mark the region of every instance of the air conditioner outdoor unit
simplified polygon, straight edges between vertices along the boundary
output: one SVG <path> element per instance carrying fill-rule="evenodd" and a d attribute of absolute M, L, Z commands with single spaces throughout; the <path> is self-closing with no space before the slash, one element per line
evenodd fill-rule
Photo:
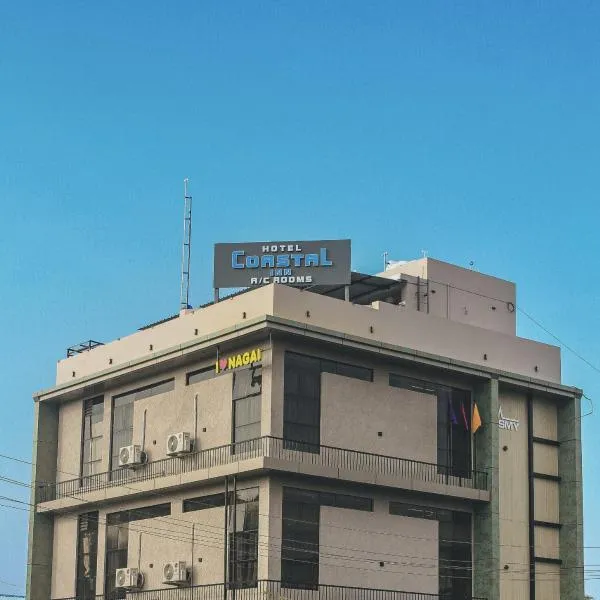
<path fill-rule="evenodd" d="M 174 562 L 165 563 L 163 570 L 163 583 L 165 584 L 181 586 L 189 585 L 190 581 L 190 571 L 183 560 Z"/>
<path fill-rule="evenodd" d="M 190 453 L 192 448 L 192 442 L 190 434 L 186 432 L 181 432 L 177 433 L 174 433 L 168 436 L 166 445 L 167 447 L 167 455 L 172 456 L 177 456 L 183 454 Z"/>
<path fill-rule="evenodd" d="M 134 468 L 143 465 L 146 461 L 146 454 L 141 449 L 140 445 L 132 445 L 121 447 L 119 451 L 119 468 Z"/>
<path fill-rule="evenodd" d="M 144 582 L 144 578 L 141 572 L 136 568 L 120 568 L 116 570 L 115 581 L 116 588 L 129 589 L 138 589 L 142 588 Z"/>

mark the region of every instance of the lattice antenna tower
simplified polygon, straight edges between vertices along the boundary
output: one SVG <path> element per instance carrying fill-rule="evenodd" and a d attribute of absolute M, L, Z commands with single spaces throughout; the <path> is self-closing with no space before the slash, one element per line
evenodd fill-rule
<path fill-rule="evenodd" d="M 191 247 L 192 223 L 192 197 L 188 192 L 188 188 L 189 178 L 184 178 L 184 208 L 183 231 L 182 259 L 181 266 L 180 308 L 180 310 L 185 310 L 191 307 L 189 303 L 190 269 Z"/>

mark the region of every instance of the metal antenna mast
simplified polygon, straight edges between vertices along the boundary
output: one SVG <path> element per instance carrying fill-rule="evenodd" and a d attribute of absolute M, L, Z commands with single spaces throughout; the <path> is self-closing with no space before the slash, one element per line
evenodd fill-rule
<path fill-rule="evenodd" d="M 180 310 L 185 310 L 190 308 L 189 299 L 190 267 L 191 245 L 192 221 L 192 196 L 188 194 L 188 186 L 189 178 L 184 178 L 184 220 L 181 275 L 180 302 Z"/>

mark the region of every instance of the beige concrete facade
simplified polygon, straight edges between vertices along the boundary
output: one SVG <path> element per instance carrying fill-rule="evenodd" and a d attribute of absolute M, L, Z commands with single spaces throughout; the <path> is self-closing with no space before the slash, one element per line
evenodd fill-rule
<path fill-rule="evenodd" d="M 223 584 L 226 573 L 224 506 L 182 512 L 184 499 L 224 494 L 225 488 L 259 488 L 256 578 L 281 581 L 283 568 L 285 489 L 304 489 L 318 499 L 318 581 L 319 585 L 440 594 L 448 564 L 460 564 L 480 597 L 490 600 L 551 600 L 583 586 L 572 570 L 561 576 L 561 563 L 578 564 L 582 542 L 566 537 L 561 529 L 582 502 L 562 480 L 565 465 L 580 464 L 580 454 L 562 445 L 560 413 L 579 402 L 580 391 L 561 384 L 560 349 L 515 336 L 515 284 L 429 259 L 395 266 L 381 276 L 419 280 L 419 303 L 408 290 L 404 306 L 381 301 L 364 306 L 280 285 L 269 285 L 194 311 L 57 363 L 57 386 L 37 393 L 36 453 L 43 442 L 51 448 L 34 479 L 38 488 L 29 544 L 43 555 L 28 570 L 28 599 L 74 598 L 77 594 L 79 515 L 98 510 L 98 527 L 95 594 L 104 594 L 107 547 L 107 516 L 169 502 L 171 515 L 137 520 L 129 523 L 126 564 L 144 572 L 146 590 L 163 589 L 162 569 L 165 562 L 184 560 L 191 568 L 193 586 Z M 286 356 L 291 352 L 316 360 L 371 370 L 372 381 L 324 368 L 318 376 L 318 450 L 292 445 L 286 437 L 286 423 L 293 420 L 286 385 Z M 445 447 L 440 422 L 449 417 L 438 390 L 454 390 L 470 396 L 486 416 L 483 433 L 469 434 L 469 472 L 440 464 L 440 448 Z M 216 360 L 261 349 L 262 386 L 258 399 L 259 438 L 235 444 L 234 376 L 249 365 L 213 372 Z M 130 443 L 142 446 L 148 462 L 128 474 L 110 474 L 115 421 L 114 397 L 173 379 L 172 389 L 133 401 Z M 82 439 L 85 400 L 103 398 L 102 439 L 97 443 L 100 463 L 96 476 L 82 479 Z M 448 518 L 471 522 L 469 562 L 443 553 L 466 542 L 449 538 Z M 167 435 L 187 431 L 195 441 L 192 455 L 168 458 Z M 372 509 L 343 507 L 345 496 L 369 499 Z M 478 564 L 490 564 L 495 574 L 482 585 Z M 188 375 L 206 369 L 205 380 L 188 383 Z M 570 425 L 569 439 L 580 439 L 579 422 Z M 390 374 L 408 380 L 404 387 L 391 384 Z M 397 503 L 411 515 L 395 514 Z M 251 409 L 239 408 L 238 421 Z"/>

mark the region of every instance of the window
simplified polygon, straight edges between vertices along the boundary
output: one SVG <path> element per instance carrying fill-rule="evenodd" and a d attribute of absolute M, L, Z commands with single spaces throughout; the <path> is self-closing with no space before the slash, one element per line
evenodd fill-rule
<path fill-rule="evenodd" d="M 98 540 L 98 512 L 92 512 L 83 514 L 78 517 L 77 567 L 76 580 L 76 592 L 78 600 L 91 600 L 95 598 L 96 592 L 97 546 Z"/>
<path fill-rule="evenodd" d="M 120 513 L 116 513 L 107 517 L 106 537 L 105 578 L 105 597 L 110 600 L 121 598 L 125 598 L 125 591 L 116 589 L 115 584 L 116 569 L 127 567 L 128 539 L 128 521 L 122 522 L 115 516 Z M 113 520 L 108 518 L 113 516 Z"/>
<path fill-rule="evenodd" d="M 101 472 L 102 460 L 103 424 L 104 401 L 103 397 L 86 400 L 84 404 L 83 423 L 82 456 L 81 475 L 85 477 Z"/>
<path fill-rule="evenodd" d="M 111 469 L 115 471 L 118 467 L 118 460 L 120 448 L 131 445 L 133 440 L 133 426 L 134 402 L 139 400 L 174 390 L 174 379 L 170 379 L 130 391 L 124 394 L 113 397 L 113 410 L 111 440 Z"/>
<path fill-rule="evenodd" d="M 229 585 L 236 588 L 245 587 L 253 587 L 257 586 L 258 570 L 258 536 L 259 514 L 259 492 L 257 487 L 237 491 L 235 505 L 229 505 Z"/>
<path fill-rule="evenodd" d="M 391 373 L 389 376 L 389 386 L 425 393 L 437 395 L 439 387 L 437 385 L 430 382 Z"/>
<path fill-rule="evenodd" d="M 127 567 L 129 522 L 171 515 L 171 506 L 169 502 L 161 504 L 108 514 L 106 518 L 106 545 L 105 576 L 105 596 L 108 600 L 125 599 L 125 590 L 115 588 L 115 577 L 117 569 Z"/>
<path fill-rule="evenodd" d="M 470 432 L 471 424 L 472 405 L 471 394 L 468 390 L 454 388 L 392 373 L 389 377 L 389 385 L 418 392 L 437 395 L 437 418 L 438 470 L 440 474 L 450 476 L 471 477 L 471 449 L 472 437 Z"/>
<path fill-rule="evenodd" d="M 431 520 L 438 520 L 438 511 L 434 508 L 393 501 L 389 503 L 389 513 L 393 515 L 424 519 Z"/>
<path fill-rule="evenodd" d="M 283 587 L 291 587 L 313 589 L 317 589 L 319 580 L 319 532 L 320 510 L 318 499 L 318 494 L 289 488 L 283 489 L 281 575 Z"/>
<path fill-rule="evenodd" d="M 321 361 L 321 371 L 370 382 L 373 382 L 373 370 L 369 368 L 323 359 Z"/>
<path fill-rule="evenodd" d="M 322 492 L 319 494 L 320 498 L 320 506 L 327 506 L 373 512 L 373 499 L 371 498 Z"/>
<path fill-rule="evenodd" d="M 439 596 L 453 600 L 462 600 L 466 598 L 471 598 L 472 590 L 472 555 L 471 514 L 462 512 L 445 510 L 438 512 L 439 522 Z"/>
<path fill-rule="evenodd" d="M 186 385 L 190 385 L 216 377 L 216 371 L 214 365 L 210 365 L 210 366 L 191 372 L 186 375 Z"/>
<path fill-rule="evenodd" d="M 437 422 L 438 454 L 438 471 L 442 474 L 467 478 L 471 476 L 471 434 L 470 429 L 471 399 L 469 391 L 451 388 L 441 388 L 438 393 Z"/>
<path fill-rule="evenodd" d="M 233 372 L 233 444 L 259 438 L 261 434 L 261 403 L 262 381 L 262 367 L 258 366 L 235 371 Z"/>
<path fill-rule="evenodd" d="M 183 512 L 188 512 L 226 506 L 225 505 L 225 494 L 223 493 L 191 498 L 183 501 Z M 232 503 L 232 496 L 230 493 L 229 502 L 227 503 Z"/>
<path fill-rule="evenodd" d="M 286 441 L 285 447 L 309 452 L 319 452 L 320 434 L 320 361 L 317 359 L 291 353 L 286 353 L 284 371 L 284 419 L 283 436 Z"/>

